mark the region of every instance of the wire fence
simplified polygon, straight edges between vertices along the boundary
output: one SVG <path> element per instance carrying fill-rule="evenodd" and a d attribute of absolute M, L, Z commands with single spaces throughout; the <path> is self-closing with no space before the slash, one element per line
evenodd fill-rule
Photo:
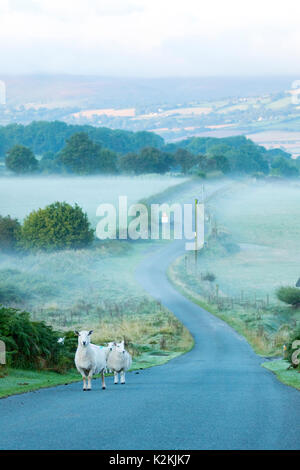
<path fill-rule="evenodd" d="M 188 276 L 192 276 L 194 281 L 198 281 L 201 292 L 198 293 L 210 303 L 215 304 L 219 310 L 234 309 L 235 306 L 240 306 L 247 310 L 262 310 L 270 306 L 270 295 L 268 294 L 258 296 L 257 293 L 250 294 L 241 289 L 238 295 L 230 296 L 221 291 L 218 284 L 214 282 L 215 278 L 214 274 L 205 272 L 198 271 L 197 264 L 196 262 L 190 262 L 188 257 L 186 254 L 184 261 L 185 272 Z M 204 285 L 204 281 L 206 281 L 206 286 Z M 207 287 L 208 284 L 209 290 Z"/>
<path fill-rule="evenodd" d="M 135 298 L 118 302 L 110 301 L 101 301 L 97 306 L 84 301 L 77 302 L 73 307 L 66 306 L 65 309 L 62 305 L 54 307 L 40 307 L 32 310 L 31 317 L 33 321 L 38 321 L 43 320 L 53 325 L 63 327 L 70 327 L 74 325 L 80 324 L 88 319 L 92 318 L 95 320 L 101 321 L 108 318 L 121 319 L 128 315 L 132 315 L 144 313 L 163 312 L 163 307 L 160 300 L 154 300 L 144 297 L 135 299 Z"/>

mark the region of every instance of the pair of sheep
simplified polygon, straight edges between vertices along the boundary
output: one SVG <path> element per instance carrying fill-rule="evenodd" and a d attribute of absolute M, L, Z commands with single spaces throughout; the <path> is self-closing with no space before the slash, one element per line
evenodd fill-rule
<path fill-rule="evenodd" d="M 125 384 L 125 371 L 130 368 L 132 361 L 130 354 L 124 349 L 124 340 L 120 343 L 113 342 L 109 343 L 107 347 L 102 347 L 91 343 L 90 338 L 93 331 L 75 331 L 75 333 L 78 337 L 78 345 L 75 356 L 75 364 L 78 371 L 82 376 L 83 380 L 83 391 L 88 391 L 92 388 L 91 383 L 93 375 L 101 374 L 102 380 L 102 389 L 106 388 L 104 375 L 107 368 L 108 369 L 114 372 L 114 383 L 118 384 L 118 375 L 120 372 L 121 380 L 121 384 Z M 86 386 L 86 380 L 88 380 L 88 384 Z"/>

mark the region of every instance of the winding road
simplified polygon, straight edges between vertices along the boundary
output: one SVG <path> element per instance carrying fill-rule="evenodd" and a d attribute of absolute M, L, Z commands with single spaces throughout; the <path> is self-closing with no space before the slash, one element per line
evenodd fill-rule
<path fill-rule="evenodd" d="M 94 381 L 92 393 L 82 393 L 80 383 L 46 389 L 0 400 L 0 449 L 155 449 L 174 450 L 197 449 L 300 449 L 300 392 L 280 383 L 273 374 L 260 366 L 263 359 L 256 355 L 246 341 L 222 321 L 188 300 L 175 290 L 168 280 L 166 273 L 168 265 L 184 251 L 183 241 L 175 241 L 155 250 L 143 260 L 136 272 L 136 278 L 146 291 L 157 298 L 179 318 L 193 334 L 196 346 L 188 353 L 170 361 L 165 365 L 127 374 L 127 384 L 115 386 L 111 377 L 107 379 L 107 390 L 102 392 L 99 380 Z"/>

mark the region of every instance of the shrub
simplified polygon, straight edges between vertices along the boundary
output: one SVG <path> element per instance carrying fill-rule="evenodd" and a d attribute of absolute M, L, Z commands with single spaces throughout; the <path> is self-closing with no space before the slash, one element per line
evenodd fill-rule
<path fill-rule="evenodd" d="M 216 277 L 215 274 L 211 273 L 212 272 L 209 272 L 205 273 L 202 277 L 203 280 L 211 282 L 215 281 Z"/>
<path fill-rule="evenodd" d="M 94 232 L 91 228 L 87 216 L 77 204 L 73 207 L 66 203 L 55 202 L 44 209 L 40 209 L 32 212 L 25 220 L 21 230 L 20 239 L 20 245 L 26 249 L 40 249 L 48 251 L 64 249 L 69 248 L 73 249 L 82 248 L 90 244 L 93 240 L 94 236 Z"/>
<path fill-rule="evenodd" d="M 18 174 L 30 173 L 35 172 L 38 168 L 38 162 L 35 157 L 32 151 L 28 148 L 21 145 L 16 145 L 10 149 L 6 157 L 5 162 L 7 168 L 12 171 Z"/>
<path fill-rule="evenodd" d="M 12 303 L 17 304 L 21 303 L 24 299 L 24 293 L 17 287 L 14 284 L 5 282 L 0 282 L 0 304 L 8 304 Z"/>
<path fill-rule="evenodd" d="M 17 219 L 13 219 L 9 216 L 4 217 L 0 216 L 0 251 L 11 251 L 15 249 L 17 245 L 18 237 L 20 230 L 20 224 Z"/>
<path fill-rule="evenodd" d="M 57 337 L 51 328 L 42 322 L 30 322 L 29 313 L 20 311 L 10 308 L 1 307 L 0 310 L 0 339 L 5 342 L 8 355 L 8 364 L 14 367 L 28 368 L 38 367 L 42 359 L 50 363 L 57 362 L 59 353 L 59 346 L 57 342 Z"/>
<path fill-rule="evenodd" d="M 300 305 L 300 289 L 295 287 L 291 287 L 287 286 L 288 287 L 281 287 L 277 290 L 276 294 L 278 299 L 283 302 L 291 305 L 296 306 Z"/>
<path fill-rule="evenodd" d="M 22 312 L 16 309 L 0 307 L 0 339 L 4 341 L 6 345 L 8 365 L 12 367 L 30 369 L 50 369 L 58 372 L 62 372 L 74 365 L 74 355 L 76 350 L 77 342 L 73 332 L 64 333 L 65 338 L 64 345 L 58 344 L 58 338 L 63 334 L 54 330 L 43 322 L 35 322 L 30 320 L 30 314 L 27 312 Z"/>

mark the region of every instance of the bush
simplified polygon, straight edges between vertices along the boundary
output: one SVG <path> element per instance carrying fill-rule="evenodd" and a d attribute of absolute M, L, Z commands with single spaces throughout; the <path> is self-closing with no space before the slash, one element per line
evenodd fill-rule
<path fill-rule="evenodd" d="M 0 306 L 0 340 L 4 341 L 6 345 L 8 366 L 27 369 L 50 369 L 58 372 L 62 372 L 74 366 L 74 356 L 77 345 L 77 339 L 72 331 L 64 334 L 65 340 L 63 345 L 58 344 L 58 339 L 63 333 L 54 330 L 43 322 L 37 322 L 31 321 L 29 313 L 10 308 L 5 308 Z"/>
<path fill-rule="evenodd" d="M 28 148 L 21 145 L 16 145 L 11 148 L 6 157 L 5 162 L 7 168 L 12 171 L 18 174 L 30 173 L 35 172 L 38 168 L 38 162 L 35 157 L 32 151 Z"/>
<path fill-rule="evenodd" d="M 203 280 L 211 282 L 215 281 L 216 277 L 215 274 L 211 273 L 212 272 L 209 272 L 205 273 L 202 277 Z"/>
<path fill-rule="evenodd" d="M 4 282 L 0 282 L 0 304 L 9 304 L 13 302 L 15 304 L 13 305 L 20 304 L 23 300 L 24 302 L 24 297 L 26 296 L 19 288 L 14 285 L 10 283 Z"/>
<path fill-rule="evenodd" d="M 278 299 L 283 302 L 291 305 L 296 306 L 300 305 L 300 289 L 295 287 L 291 287 L 287 286 L 288 287 L 281 287 L 277 290 L 276 294 Z"/>
<path fill-rule="evenodd" d="M 4 217 L 0 216 L 0 251 L 11 251 L 15 249 L 17 245 L 18 238 L 20 230 L 20 224 L 17 219 L 13 219 L 9 216 Z"/>
<path fill-rule="evenodd" d="M 59 346 L 57 342 L 57 337 L 51 328 L 42 322 L 30 322 L 29 312 L 20 312 L 14 309 L 1 307 L 0 310 L 0 339 L 5 342 L 7 351 L 8 364 L 14 367 L 29 368 L 33 367 L 38 368 L 43 359 L 49 363 L 58 362 L 59 350 Z"/>
<path fill-rule="evenodd" d="M 87 216 L 77 204 L 73 207 L 66 203 L 55 202 L 44 209 L 40 209 L 32 212 L 25 220 L 21 230 L 20 239 L 20 245 L 25 249 L 40 249 L 48 251 L 54 250 L 83 248 L 91 243 L 94 237 L 94 232 L 91 228 Z"/>

